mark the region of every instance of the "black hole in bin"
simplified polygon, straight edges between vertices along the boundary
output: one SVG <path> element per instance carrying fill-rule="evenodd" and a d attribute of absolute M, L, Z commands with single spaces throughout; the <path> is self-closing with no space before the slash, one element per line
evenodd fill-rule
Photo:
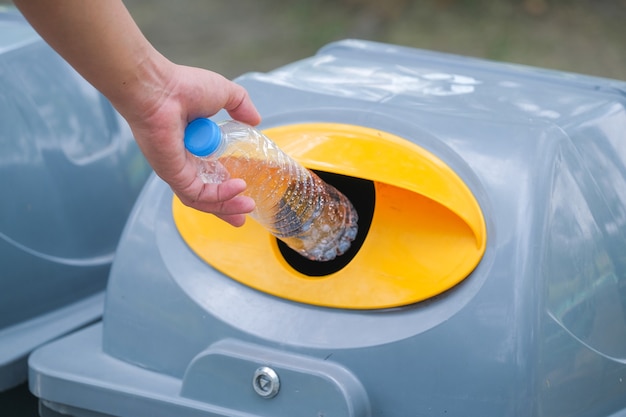
<path fill-rule="evenodd" d="M 277 240 L 279 249 L 287 263 L 296 270 L 303 274 L 310 276 L 324 276 L 339 271 L 349 263 L 358 252 L 366 237 L 372 220 L 375 202 L 375 189 L 372 181 L 321 171 L 315 171 L 320 178 L 340 191 L 351 201 L 359 216 L 358 225 L 358 233 L 350 248 L 342 255 L 330 261 L 321 262 L 309 260 L 290 248 L 281 241 Z"/>

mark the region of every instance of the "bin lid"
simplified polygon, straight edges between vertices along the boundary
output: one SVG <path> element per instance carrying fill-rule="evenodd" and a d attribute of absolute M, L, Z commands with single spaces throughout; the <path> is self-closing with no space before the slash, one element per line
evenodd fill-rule
<path fill-rule="evenodd" d="M 269 129 L 264 132 L 287 153 L 308 168 L 373 181 L 375 189 L 375 208 L 367 236 L 355 257 L 344 267 L 325 276 L 311 276 L 294 269 L 280 253 L 277 240 L 251 218 L 242 228 L 233 228 L 215 217 L 186 207 L 175 197 L 173 205 L 174 220 L 183 238 L 200 257 L 228 276 L 254 288 L 294 301 L 329 307 L 359 309 L 386 308 L 415 303 L 440 294 L 463 280 L 479 262 L 486 247 L 486 229 L 481 210 L 472 193 L 455 172 L 433 154 L 413 143 L 389 133 L 365 127 L 333 123 L 309 123 L 288 125 Z"/>

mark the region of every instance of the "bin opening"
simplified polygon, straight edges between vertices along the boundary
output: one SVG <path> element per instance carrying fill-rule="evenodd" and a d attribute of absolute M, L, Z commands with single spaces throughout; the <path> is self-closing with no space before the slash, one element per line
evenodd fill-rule
<path fill-rule="evenodd" d="M 291 267 L 305 275 L 313 277 L 319 277 L 329 275 L 340 270 L 348 264 L 359 251 L 368 233 L 374 211 L 375 201 L 375 189 L 372 181 L 317 170 L 313 170 L 320 178 L 344 194 L 352 203 L 359 217 L 358 224 L 358 234 L 346 252 L 330 261 L 320 262 L 307 259 L 278 239 L 276 240 L 280 253 Z"/>
<path fill-rule="evenodd" d="M 243 284 L 278 297 L 298 302 L 334 308 L 363 309 L 391 308 L 415 303 L 438 295 L 464 280 L 478 264 L 486 248 L 486 228 L 481 210 L 471 191 L 456 173 L 439 158 L 410 141 L 382 131 L 353 125 L 329 123 L 310 123 L 281 126 L 265 130 L 266 134 L 286 152 L 306 167 L 320 173 L 323 179 L 347 195 L 357 209 L 359 216 L 359 235 L 350 252 L 329 263 L 308 261 L 283 247 L 272 234 L 250 218 L 243 227 L 235 228 L 211 215 L 186 207 L 174 196 L 173 215 L 177 229 L 191 250 L 214 269 Z M 207 269 L 207 278 L 213 273 Z"/>

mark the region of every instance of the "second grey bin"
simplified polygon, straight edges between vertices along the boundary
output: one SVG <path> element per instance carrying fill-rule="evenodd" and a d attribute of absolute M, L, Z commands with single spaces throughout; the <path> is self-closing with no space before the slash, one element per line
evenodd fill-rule
<path fill-rule="evenodd" d="M 32 350 L 52 340 L 99 320 L 102 314 L 106 281 L 122 229 L 130 211 L 150 172 L 150 168 L 136 146 L 129 128 L 108 102 L 50 48 L 15 10 L 0 7 L 0 342 L 0 392 L 24 383 L 27 377 L 27 358 Z"/>

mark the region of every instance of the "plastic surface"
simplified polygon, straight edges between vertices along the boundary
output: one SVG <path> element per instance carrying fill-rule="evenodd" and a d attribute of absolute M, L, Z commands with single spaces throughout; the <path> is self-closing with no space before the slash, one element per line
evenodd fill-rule
<path fill-rule="evenodd" d="M 0 179 L 0 299 L 0 391 L 24 382 L 27 375 L 27 356 L 34 348 L 99 319 L 102 313 L 104 288 L 117 243 L 127 217 L 150 171 L 134 142 L 130 130 L 107 102 L 42 41 L 18 13 L 13 8 L 0 8 Z"/>
<path fill-rule="evenodd" d="M 199 177 L 206 183 L 220 183 L 230 178 L 242 178 L 248 186 L 244 193 L 255 201 L 256 206 L 250 215 L 269 232 L 302 256 L 313 261 L 324 262 L 332 260 L 346 252 L 356 236 L 358 216 L 350 201 L 342 194 L 284 152 L 269 138 L 253 127 L 233 120 L 223 121 L 213 128 L 214 122 L 205 119 L 191 122 L 186 130 L 185 139 L 186 146 L 192 145 L 191 151 L 200 149 L 203 155 L 208 148 L 214 149 L 207 157 L 195 158 Z M 198 229 L 194 231 L 204 236 L 210 234 L 210 229 Z M 216 135 L 215 127 L 219 127 L 220 135 Z"/>
<path fill-rule="evenodd" d="M 173 209 L 174 220 L 183 238 L 200 257 L 225 274 L 251 287 L 295 301 L 337 308 L 366 309 L 395 307 L 414 303 L 440 294 L 462 281 L 476 266 L 484 253 L 486 242 L 485 224 L 478 203 L 460 178 L 437 157 L 412 143 L 381 131 L 348 125 L 330 124 L 297 124 L 268 129 L 266 134 L 306 167 L 354 177 L 373 182 L 376 203 L 369 221 L 364 215 L 361 223 L 368 236 L 347 265 L 329 270 L 327 274 L 316 274 L 320 279 L 311 279 L 310 270 L 315 273 L 319 269 L 315 264 L 303 271 L 291 266 L 279 251 L 278 242 L 254 222 L 249 222 L 240 228 L 234 228 L 213 216 L 190 209 L 175 198 Z"/>
<path fill-rule="evenodd" d="M 183 240 L 173 220 L 171 190 L 155 177 L 148 183 L 122 237 L 109 282 L 103 327 L 83 331 L 42 348 L 31 357 L 31 386 L 46 405 L 81 416 L 97 413 L 119 416 L 146 415 L 290 416 L 331 415 L 327 410 L 339 410 L 341 395 L 334 392 L 332 405 L 318 398 L 314 380 L 331 381 L 319 388 L 328 393 L 333 388 L 354 393 L 352 415 L 379 417 L 454 415 L 522 417 L 613 417 L 626 415 L 626 258 L 626 146 L 626 83 L 364 42 L 346 41 L 324 47 L 316 56 L 266 74 L 248 74 L 237 81 L 247 88 L 264 118 L 262 129 L 321 123 L 361 126 L 400 137 L 435 155 L 463 181 L 478 203 L 486 223 L 486 249 L 472 274 L 440 295 L 415 304 L 380 310 L 335 309 L 276 297 L 238 282 L 201 260 Z M 272 367 L 280 379 L 280 390 L 274 398 L 255 397 L 253 378 L 259 367 Z M 304 388 L 311 399 L 300 409 L 278 410 L 278 402 L 293 404 Z M 216 399 L 201 385 L 233 387 Z M 336 184 L 347 190 L 358 183 L 338 173 Z M 229 362 L 232 375 L 210 359 L 220 356 Z M 375 208 L 380 195 L 366 192 Z M 381 245 L 392 244 L 392 238 L 378 235 Z M 220 377 L 207 383 L 212 372 Z M 307 366 L 327 362 L 332 366 Z"/>

